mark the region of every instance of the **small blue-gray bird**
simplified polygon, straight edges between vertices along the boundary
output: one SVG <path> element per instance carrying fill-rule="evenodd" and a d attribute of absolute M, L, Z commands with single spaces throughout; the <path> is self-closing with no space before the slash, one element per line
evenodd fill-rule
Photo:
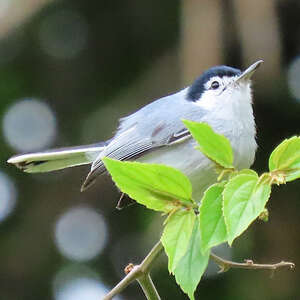
<path fill-rule="evenodd" d="M 208 186 L 216 181 L 217 175 L 214 164 L 199 151 L 195 149 L 196 143 L 184 125 L 182 119 L 208 123 L 217 132 L 224 135 L 230 140 L 234 153 L 234 166 L 239 169 L 250 167 L 254 160 L 257 145 L 255 140 L 256 132 L 252 106 L 251 76 L 263 61 L 259 60 L 244 71 L 226 66 L 219 66 L 213 67 L 206 71 L 190 86 L 174 94 L 159 99 L 145 106 L 129 116 L 120 119 L 119 126 L 114 137 L 107 141 L 91 145 L 57 149 L 14 156 L 7 161 L 28 173 L 45 172 L 86 164 L 91 164 L 91 169 L 81 188 L 82 191 L 88 188 L 96 179 L 100 175 L 106 172 L 102 157 L 108 157 L 120 160 L 135 160 L 140 162 L 164 164 L 179 169 L 188 176 L 192 183 L 194 199 L 200 200 L 204 191 Z"/>

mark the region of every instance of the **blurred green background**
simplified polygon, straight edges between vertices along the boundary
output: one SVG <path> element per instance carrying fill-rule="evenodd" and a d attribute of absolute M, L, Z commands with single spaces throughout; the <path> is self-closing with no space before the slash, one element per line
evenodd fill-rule
<path fill-rule="evenodd" d="M 25 299 L 86 300 L 99 299 L 123 277 L 123 269 L 128 262 L 139 263 L 160 237 L 163 221 L 158 213 L 153 213 L 138 205 L 134 205 L 120 211 L 115 209 L 119 195 L 108 176 L 103 176 L 88 192 L 80 193 L 80 186 L 89 168 L 81 167 L 48 174 L 25 174 L 5 162 L 13 154 L 63 146 L 92 143 L 109 138 L 117 126 L 118 118 L 130 113 L 154 99 L 183 88 L 208 67 L 224 63 L 241 69 L 260 58 L 266 61 L 255 76 L 254 89 L 255 98 L 254 107 L 258 132 L 257 139 L 259 146 L 254 167 L 259 173 L 267 169 L 267 159 L 270 152 L 282 139 L 298 134 L 300 130 L 300 1 L 237 0 L 133 1 L 106 1 L 0 0 L 0 115 L 1 119 L 0 214 L 0 299 L 13 300 Z M 219 255 L 239 261 L 251 257 L 255 262 L 268 263 L 287 260 L 300 264 L 300 182 L 296 182 L 274 189 L 269 203 L 270 219 L 266 224 L 258 221 L 230 248 L 222 247 L 215 249 Z M 279 270 L 272 279 L 266 271 L 233 270 L 218 276 L 216 266 L 211 265 L 196 293 L 197 299 L 300 299 L 300 271 Z M 167 272 L 166 259 L 163 254 L 153 271 L 153 278 L 163 299 L 187 299 Z M 118 299 L 145 299 L 137 284 L 132 284 Z"/>

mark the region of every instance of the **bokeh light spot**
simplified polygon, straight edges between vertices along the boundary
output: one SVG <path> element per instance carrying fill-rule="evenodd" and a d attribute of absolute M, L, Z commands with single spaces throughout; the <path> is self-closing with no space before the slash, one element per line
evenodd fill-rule
<path fill-rule="evenodd" d="M 55 58 L 62 59 L 70 59 L 76 57 L 85 47 L 87 43 L 88 37 L 88 26 L 86 21 L 84 17 L 77 12 L 64 10 L 65 11 L 60 11 L 46 17 L 42 22 L 40 27 L 39 36 L 41 47 L 45 53 Z"/>
<path fill-rule="evenodd" d="M 98 275 L 92 270 L 88 267 L 83 265 L 79 265 L 75 264 L 75 265 L 68 266 L 59 271 L 54 279 L 53 284 L 54 296 L 56 300 L 98 300 L 103 298 L 107 293 L 109 291 L 103 284 L 100 280 Z M 116 300 L 121 298 L 118 296 Z"/>
<path fill-rule="evenodd" d="M 61 253 L 67 258 L 79 261 L 86 261 L 91 259 L 98 255 L 106 244 L 107 236 L 107 227 L 104 218 L 99 214 L 90 208 L 86 207 L 77 207 L 71 209 L 61 216 L 56 223 L 55 232 L 56 244 Z"/>
<path fill-rule="evenodd" d="M 54 114 L 46 103 L 33 99 L 24 99 L 12 105 L 5 114 L 3 120 L 3 129 L 6 140 L 12 147 L 19 151 L 25 151 L 23 152 L 39 150 L 50 145 L 54 140 L 56 133 L 56 120 Z"/>
<path fill-rule="evenodd" d="M 56 299 L 59 300 L 80 300 L 84 299 L 89 300 L 98 300 L 105 295 L 105 292 L 102 285 L 97 281 L 93 279 L 83 278 L 78 278 L 76 279 L 71 281 L 66 284 L 62 290 L 57 293 Z"/>
<path fill-rule="evenodd" d="M 287 75 L 288 79 L 288 83 L 289 89 L 292 95 L 296 100 L 300 102 L 300 55 L 293 60 L 288 69 L 288 73 Z"/>
<path fill-rule="evenodd" d="M 4 220 L 7 216 L 9 216 L 15 207 L 16 203 L 17 193 L 16 187 L 12 181 L 7 175 L 0 171 L 0 218 L 0 222 Z"/>

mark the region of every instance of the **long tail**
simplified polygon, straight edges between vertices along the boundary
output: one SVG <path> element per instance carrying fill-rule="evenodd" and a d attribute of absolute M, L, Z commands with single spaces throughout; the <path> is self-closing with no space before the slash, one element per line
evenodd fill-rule
<path fill-rule="evenodd" d="M 82 146 L 52 149 L 47 151 L 32 153 L 17 155 L 10 158 L 7 162 L 13 164 L 25 172 L 31 173 L 46 172 L 63 169 L 65 168 L 87 164 L 92 163 L 105 147 L 106 143 L 104 142 L 95 144 Z"/>

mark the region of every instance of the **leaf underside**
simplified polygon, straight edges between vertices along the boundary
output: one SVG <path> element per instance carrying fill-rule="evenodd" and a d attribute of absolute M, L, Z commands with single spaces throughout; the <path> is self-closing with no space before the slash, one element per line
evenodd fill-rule
<path fill-rule="evenodd" d="M 201 238 L 199 222 L 199 218 L 198 216 L 195 222 L 193 230 L 186 253 L 181 259 L 175 269 L 174 273 L 176 281 L 180 286 L 183 291 L 187 294 L 191 300 L 194 300 L 194 293 L 208 264 L 209 256 L 210 252 L 208 251 L 203 254 L 201 250 Z"/>
<path fill-rule="evenodd" d="M 136 162 L 127 162 L 115 160 L 107 158 L 103 158 L 103 161 L 113 180 L 121 191 L 129 195 L 133 199 L 151 209 L 164 212 L 169 212 L 181 205 L 189 206 L 193 203 L 192 196 L 192 187 L 190 181 L 183 173 L 178 170 L 168 166 L 156 164 L 148 164 Z"/>
<path fill-rule="evenodd" d="M 219 165 L 225 168 L 233 168 L 233 152 L 229 141 L 226 137 L 215 132 L 213 130 L 209 125 L 205 123 L 201 123 L 185 120 L 183 122 L 199 145 L 198 149 L 205 155 Z"/>
<path fill-rule="evenodd" d="M 300 178 L 300 137 L 296 136 L 285 140 L 279 145 L 274 149 L 270 156 L 269 161 L 269 167 L 270 171 L 282 171 L 286 176 L 285 181 L 291 181 Z"/>
<path fill-rule="evenodd" d="M 231 245 L 234 239 L 244 232 L 253 221 L 262 213 L 269 198 L 271 190 L 270 184 L 260 183 L 257 176 L 244 174 L 240 174 L 233 178 L 227 183 L 223 192 L 223 212 L 228 235 L 228 243 Z"/>
<path fill-rule="evenodd" d="M 202 240 L 202 250 L 205 254 L 210 247 L 216 246 L 226 241 L 227 241 L 227 231 L 223 214 L 222 205 L 223 207 L 223 198 L 222 194 L 224 189 L 225 183 L 218 183 L 211 186 L 206 190 L 201 202 L 200 210 L 199 214 L 200 218 L 200 228 Z"/>
<path fill-rule="evenodd" d="M 166 253 L 168 257 L 168 268 L 170 273 L 173 273 L 178 263 L 183 256 L 186 252 L 193 229 L 196 216 L 193 210 L 179 210 L 171 215 L 168 219 L 167 225 L 166 223 L 161 239 L 163 245 Z"/>

